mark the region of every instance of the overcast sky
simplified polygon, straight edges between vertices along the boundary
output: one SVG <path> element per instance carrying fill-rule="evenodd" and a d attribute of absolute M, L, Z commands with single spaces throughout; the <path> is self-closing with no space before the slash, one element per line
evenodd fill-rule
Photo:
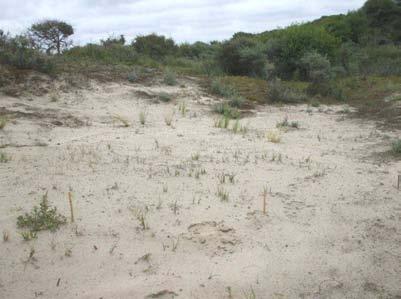
<path fill-rule="evenodd" d="M 192 42 L 197 40 L 206 41 L 228 39 L 236 32 L 241 31 L 254 33 L 289 25 L 292 23 L 312 20 L 321 16 L 346 12 L 361 7 L 365 1 L 361 0 L 198 0 L 0 0 L 0 28 L 11 33 L 20 33 L 35 21 L 51 18 L 55 18 L 67 21 L 76 29 L 73 39 L 76 44 L 83 44 L 87 42 L 95 42 L 112 34 L 118 35 L 123 34 L 130 40 L 137 35 L 155 32 L 174 38 L 178 42 Z"/>

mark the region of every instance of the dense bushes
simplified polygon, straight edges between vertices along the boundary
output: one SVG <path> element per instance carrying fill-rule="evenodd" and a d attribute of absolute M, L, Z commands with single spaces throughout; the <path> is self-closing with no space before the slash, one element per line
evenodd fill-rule
<path fill-rule="evenodd" d="M 226 73 L 233 75 L 262 76 L 261 77 L 265 76 L 265 72 L 266 58 L 264 45 L 251 38 L 243 37 L 236 37 L 222 44 L 217 56 L 218 62 Z"/>
<path fill-rule="evenodd" d="M 269 59 L 274 62 L 277 74 L 283 78 L 289 79 L 294 77 L 294 75 L 299 68 L 299 62 L 306 53 L 311 52 L 315 52 L 328 57 L 330 59 L 334 59 L 336 52 L 340 45 L 340 41 L 332 35 L 328 33 L 325 29 L 307 24 L 305 25 L 294 25 L 287 28 L 276 33 L 272 39 L 268 41 L 268 51 L 267 51 Z"/>
<path fill-rule="evenodd" d="M 177 45 L 175 43 L 172 39 L 161 36 L 154 34 L 143 36 L 137 36 L 132 43 L 133 48 L 139 53 L 147 55 L 154 59 L 161 59 L 169 55 L 174 55 L 178 49 Z"/>
<path fill-rule="evenodd" d="M 31 69 L 46 73 L 52 73 L 54 66 L 50 58 L 46 55 L 33 48 L 31 42 L 27 37 L 20 35 L 12 37 L 7 34 L 4 34 L 0 29 L 0 63 L 3 64 L 10 65 L 19 69 Z"/>

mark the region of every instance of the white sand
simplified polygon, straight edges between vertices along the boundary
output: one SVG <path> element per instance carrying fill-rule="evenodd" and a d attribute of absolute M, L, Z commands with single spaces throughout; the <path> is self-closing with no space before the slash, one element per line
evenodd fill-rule
<path fill-rule="evenodd" d="M 15 111 L 34 113 L 31 117 L 15 117 L 0 134 L 0 143 L 9 145 L 0 150 L 13 158 L 9 163 L 0 163 L 0 232 L 7 231 L 11 237 L 7 243 L 0 240 L 0 298 L 292 298 L 401 298 L 401 193 L 395 186 L 401 163 L 392 158 L 383 163 L 379 153 L 388 150 L 389 140 L 385 137 L 400 134 L 379 131 L 373 122 L 351 119 L 339 112 L 344 106 L 308 108 L 304 105 L 288 107 L 258 107 L 254 114 L 240 121 L 250 129 L 245 135 L 214 127 L 216 115 L 211 114 L 211 105 L 215 100 L 203 94 L 194 82 L 186 81 L 185 88 L 156 85 L 148 87 L 124 84 L 93 85 L 90 89 L 60 93 L 58 102 L 50 102 L 49 96 L 17 99 L 0 95 L 0 106 Z M 16 226 L 16 217 L 39 203 L 42 195 L 48 190 L 50 202 L 69 218 L 67 192 L 72 189 L 76 221 L 65 225 L 55 233 L 40 232 L 37 239 L 29 242 L 23 241 Z M 276 145 L 265 138 L 286 115 L 290 121 L 299 121 L 300 129 L 281 133 L 282 141 Z M 137 90 L 156 94 L 161 91 L 174 94 L 176 99 L 170 103 L 156 103 L 138 96 Z M 144 211 L 148 230 L 143 230 L 135 215 L 139 211 Z M 175 111 L 173 129 L 165 124 L 164 117 Z M 127 119 L 131 127 L 123 127 L 112 116 L 118 115 Z M 263 190 L 267 188 L 267 215 L 262 214 Z M 229 195 L 228 201 L 221 201 L 216 194 L 219 188 Z M 147 121 L 143 127 L 139 122 L 139 111 L 146 111 Z M 178 110 L 183 101 L 188 110 L 184 117 Z M 32 247 L 35 251 L 34 258 L 26 262 Z M 227 174 L 225 184 L 220 183 L 222 173 Z M 51 123 L 56 120 L 62 121 L 61 127 Z M 229 181 L 229 174 L 234 175 L 234 184 Z M 83 122 L 78 124 L 69 114 Z"/>

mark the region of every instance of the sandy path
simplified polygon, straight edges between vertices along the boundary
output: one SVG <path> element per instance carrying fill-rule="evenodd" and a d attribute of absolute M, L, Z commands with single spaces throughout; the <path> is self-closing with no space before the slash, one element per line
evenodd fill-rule
<path fill-rule="evenodd" d="M 0 298 L 145 298 L 280 298 L 396 298 L 401 295 L 401 191 L 395 190 L 396 177 L 401 168 L 400 161 L 380 162 L 376 153 L 386 151 L 387 134 L 397 134 L 378 131 L 373 123 L 348 119 L 341 111 L 342 107 L 259 107 L 253 115 L 240 121 L 249 131 L 242 134 L 214 127 L 215 116 L 210 113 L 210 104 L 213 100 L 203 95 L 194 83 L 186 82 L 186 87 L 141 86 L 113 84 L 61 95 L 59 102 L 50 103 L 48 98 L 36 98 L 31 102 L 5 97 L 0 97 L 0 105 L 10 109 L 51 108 L 82 120 L 86 125 L 73 127 L 51 125 L 45 117 L 37 119 L 17 118 L 0 133 L 0 143 L 15 145 L 33 145 L 28 147 L 7 147 L 0 150 L 13 158 L 10 162 L 0 164 L 0 230 L 9 231 L 10 241 L 0 243 Z M 65 226 L 56 233 L 40 232 L 36 241 L 24 242 L 17 232 L 16 217 L 38 203 L 42 194 L 48 189 L 50 201 L 65 215 L 69 215 L 67 192 L 71 187 L 74 199 L 76 222 Z M 267 140 L 266 131 L 276 131 L 276 123 L 286 118 L 299 122 L 300 128 L 281 133 L 282 141 L 276 144 Z M 174 103 L 157 103 L 138 97 L 135 92 L 145 90 L 156 94 L 163 90 L 176 95 Z M 139 211 L 145 212 L 148 229 L 142 229 L 135 215 Z M 117 114 L 127 119 L 131 127 L 123 127 L 111 117 Z M 267 216 L 262 213 L 262 194 L 265 187 L 267 191 Z M 146 111 L 147 119 L 145 126 L 139 125 L 139 111 Z M 173 127 L 166 126 L 164 118 L 174 111 Z M 24 263 L 31 249 L 35 249 L 35 261 Z M 228 201 L 221 201 L 217 195 L 218 190 L 228 195 Z M 184 116 L 178 111 L 183 101 L 188 110 Z"/>

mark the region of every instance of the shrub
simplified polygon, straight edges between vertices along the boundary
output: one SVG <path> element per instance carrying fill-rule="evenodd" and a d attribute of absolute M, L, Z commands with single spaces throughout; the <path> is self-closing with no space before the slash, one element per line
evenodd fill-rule
<path fill-rule="evenodd" d="M 234 38 L 224 43 L 221 47 L 217 55 L 219 63 L 224 71 L 229 74 L 236 75 L 254 76 L 265 77 L 266 73 L 266 58 L 264 45 L 251 38 L 239 36 L 241 37 Z"/>
<path fill-rule="evenodd" d="M 284 85 L 280 79 L 275 79 L 273 80 L 268 83 L 267 99 L 275 103 L 279 102 L 284 103 L 295 103 L 307 100 L 305 94 L 296 91 L 291 89 Z"/>
<path fill-rule="evenodd" d="M 27 36 L 20 35 L 13 37 L 3 34 L 0 30 L 0 63 L 13 66 L 19 69 L 32 69 L 40 72 L 47 73 L 52 73 L 54 69 L 54 64 L 51 58 L 44 54 L 33 48 L 33 45 Z"/>
<path fill-rule="evenodd" d="M 392 144 L 392 149 L 393 153 L 397 154 L 401 154 L 401 139 L 399 139 L 395 141 Z"/>
<path fill-rule="evenodd" d="M 163 81 L 166 85 L 173 86 L 177 84 L 176 74 L 173 71 L 169 70 L 166 70 L 166 73 L 165 71 Z"/>
<path fill-rule="evenodd" d="M 30 232 L 35 232 L 43 230 L 49 230 L 54 231 L 58 229 L 62 225 L 66 223 L 66 217 L 58 213 L 56 207 L 52 207 L 48 204 L 47 193 L 43 197 L 39 207 L 37 206 L 34 207 L 31 213 L 27 213 L 22 216 L 18 216 L 17 221 L 17 226 L 20 228 L 27 228 Z"/>
<path fill-rule="evenodd" d="M 222 83 L 219 79 L 215 79 L 211 82 L 210 87 L 210 91 L 214 94 L 227 98 L 228 98 L 235 95 L 237 93 L 236 92 L 232 86 Z"/>
<path fill-rule="evenodd" d="M 158 96 L 159 100 L 166 103 L 171 101 L 172 100 L 172 96 L 169 94 L 165 92 L 160 92 Z"/>
<path fill-rule="evenodd" d="M 326 56 L 330 59 L 334 59 L 335 55 L 340 43 L 340 40 L 329 33 L 322 27 L 315 26 L 312 24 L 305 24 L 303 25 L 296 25 L 290 26 L 285 29 L 277 31 L 268 42 L 267 54 L 270 61 L 274 62 L 277 74 L 281 77 L 286 78 L 292 78 L 294 74 L 299 68 L 299 61 L 306 53 L 314 51 L 322 55 Z"/>
<path fill-rule="evenodd" d="M 312 52 L 308 52 L 301 58 L 300 63 L 300 69 L 303 75 L 303 79 L 318 83 L 327 81 L 330 79 L 331 71 L 331 65 L 329 60 L 324 56 L 314 51 Z"/>
<path fill-rule="evenodd" d="M 178 48 L 173 40 L 164 36 L 155 34 L 151 34 L 144 36 L 137 36 L 133 42 L 132 45 L 138 53 L 147 55 L 155 59 L 161 59 L 169 55 L 173 55 L 177 52 Z"/>
<path fill-rule="evenodd" d="M 241 96 L 237 95 L 233 95 L 229 100 L 228 103 L 231 107 L 237 108 L 241 108 L 245 102 L 245 98 Z"/>
<path fill-rule="evenodd" d="M 213 106 L 213 111 L 226 117 L 231 118 L 235 118 L 233 119 L 239 118 L 240 114 L 240 113 L 238 110 L 238 109 L 230 107 L 228 104 L 229 103 L 218 103 Z"/>

